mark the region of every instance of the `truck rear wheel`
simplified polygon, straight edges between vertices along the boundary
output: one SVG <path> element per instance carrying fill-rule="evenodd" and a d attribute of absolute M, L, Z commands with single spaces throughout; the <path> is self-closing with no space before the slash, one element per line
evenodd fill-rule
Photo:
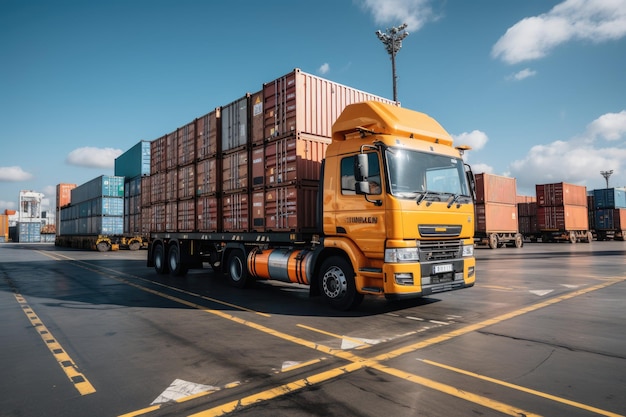
<path fill-rule="evenodd" d="M 357 292 L 354 277 L 354 271 L 350 263 L 342 257 L 336 256 L 332 256 L 324 261 L 321 266 L 319 283 L 320 291 L 331 306 L 339 310 L 345 311 L 358 306 L 362 302 L 364 295 Z"/>
<path fill-rule="evenodd" d="M 497 234 L 493 233 L 491 234 L 489 234 L 489 246 L 491 249 L 495 249 L 498 248 L 499 244 L 499 240 Z"/>
<path fill-rule="evenodd" d="M 572 231 L 570 231 L 569 234 L 569 240 L 571 244 L 577 243 L 577 237 L 576 232 Z"/>
<path fill-rule="evenodd" d="M 157 273 L 160 274 L 164 274 L 168 273 L 168 268 L 165 257 L 165 249 L 163 244 L 159 243 L 154 246 L 153 253 L 154 266 Z"/>
<path fill-rule="evenodd" d="M 247 286 L 249 280 L 245 255 L 242 250 L 236 249 L 229 252 L 226 268 L 227 277 L 231 285 L 238 288 L 243 288 Z"/>
<path fill-rule="evenodd" d="M 99 252 L 106 252 L 110 250 L 111 248 L 111 246 L 109 242 L 105 241 L 100 241 L 102 242 L 97 243 L 96 248 Z"/>
<path fill-rule="evenodd" d="M 515 237 L 515 246 L 516 248 L 520 248 L 523 247 L 523 238 L 521 234 L 516 234 Z"/>
<path fill-rule="evenodd" d="M 180 250 L 178 244 L 172 244 L 169 248 L 168 252 L 169 268 L 170 274 L 174 276 L 184 276 L 188 272 L 188 268 L 181 262 L 180 255 Z"/>
<path fill-rule="evenodd" d="M 141 245 L 140 241 L 134 240 L 130 242 L 129 246 L 129 250 L 132 251 L 136 251 L 140 249 Z"/>

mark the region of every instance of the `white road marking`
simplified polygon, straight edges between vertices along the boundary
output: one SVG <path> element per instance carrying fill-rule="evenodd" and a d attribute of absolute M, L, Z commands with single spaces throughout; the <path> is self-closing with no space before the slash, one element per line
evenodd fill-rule
<path fill-rule="evenodd" d="M 175 379 L 169 387 L 154 400 L 151 404 L 152 405 L 160 404 L 178 400 L 178 399 L 204 392 L 215 391 L 219 390 L 221 388 L 212 386 L 193 383 L 179 379 Z"/>

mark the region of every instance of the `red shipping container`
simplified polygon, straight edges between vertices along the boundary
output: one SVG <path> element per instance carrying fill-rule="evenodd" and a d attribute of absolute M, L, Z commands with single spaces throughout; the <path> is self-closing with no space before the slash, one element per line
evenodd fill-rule
<path fill-rule="evenodd" d="M 261 145 L 265 139 L 264 132 L 263 91 L 262 89 L 261 91 L 251 95 L 249 104 L 250 110 L 251 137 L 250 140 L 253 146 Z"/>
<path fill-rule="evenodd" d="M 166 135 L 165 144 L 166 149 L 165 160 L 165 166 L 166 170 L 170 170 L 176 168 L 178 163 L 178 154 L 177 135 L 177 131 L 175 131 Z"/>
<path fill-rule="evenodd" d="M 523 234 L 534 234 L 539 232 L 537 221 L 537 216 L 528 216 L 524 217 L 519 217 L 518 222 L 519 228 L 519 232 Z"/>
<path fill-rule="evenodd" d="M 195 121 L 182 127 L 177 130 L 177 153 L 178 157 L 177 166 L 183 166 L 195 162 L 196 146 L 196 140 Z"/>
<path fill-rule="evenodd" d="M 152 212 L 150 216 L 150 230 L 156 232 L 166 232 L 166 203 L 158 203 L 151 206 L 150 209 Z"/>
<path fill-rule="evenodd" d="M 259 232 L 265 231 L 265 191 L 261 190 L 251 192 L 251 214 L 252 230 Z"/>
<path fill-rule="evenodd" d="M 536 185 L 536 193 L 537 203 L 539 207 L 571 205 L 582 206 L 587 206 L 587 197 L 586 188 L 587 187 L 560 182 L 562 183 L 544 184 Z"/>
<path fill-rule="evenodd" d="M 227 154 L 222 155 L 221 161 L 222 163 L 222 191 L 227 192 L 245 189 L 248 187 L 248 150 L 244 149 Z"/>
<path fill-rule="evenodd" d="M 166 179 L 165 182 L 165 197 L 166 201 L 174 201 L 178 199 L 178 169 L 173 170 L 169 171 L 165 174 Z"/>
<path fill-rule="evenodd" d="M 517 216 L 517 204 L 487 203 L 478 203 L 475 207 L 476 216 L 475 227 L 476 232 L 493 233 L 517 233 L 519 228 Z"/>
<path fill-rule="evenodd" d="M 299 132 L 296 135 L 280 138 L 267 143 L 265 147 L 265 168 L 266 170 L 265 181 L 266 186 L 276 186 L 282 184 L 292 184 L 304 181 L 315 181 L 319 180 L 321 163 L 325 156 L 326 150 L 331 141 L 329 138 L 321 137 Z"/>
<path fill-rule="evenodd" d="M 196 224 L 198 232 L 214 232 L 218 230 L 219 208 L 218 198 L 214 196 L 199 196 L 196 201 L 196 212 L 197 220 Z"/>
<path fill-rule="evenodd" d="M 521 217 L 536 216 L 537 210 L 537 206 L 536 202 L 530 202 L 526 203 L 519 203 L 517 204 L 518 212 L 518 216 Z"/>
<path fill-rule="evenodd" d="M 227 232 L 244 232 L 249 230 L 249 202 L 247 193 L 236 193 L 234 194 L 226 195 L 222 197 L 222 231 Z"/>
<path fill-rule="evenodd" d="M 579 230 L 581 231 L 588 230 L 588 215 L 586 206 L 574 205 L 559 206 L 537 207 L 537 216 L 538 226 L 540 230 L 575 231 Z"/>
<path fill-rule="evenodd" d="M 195 193 L 195 165 L 188 165 L 178 169 L 178 199 L 182 200 L 194 197 Z"/>
<path fill-rule="evenodd" d="M 67 205 L 71 204 L 71 190 L 78 186 L 75 184 L 71 184 L 61 183 L 56 186 L 56 208 L 58 209 Z"/>
<path fill-rule="evenodd" d="M 152 231 L 157 231 L 153 228 L 155 227 L 154 215 L 153 217 L 154 211 L 153 207 L 143 207 L 141 214 L 141 219 L 143 234 L 148 235 Z"/>
<path fill-rule="evenodd" d="M 516 198 L 516 202 L 519 203 L 536 203 L 536 196 L 526 196 L 518 195 Z"/>
<path fill-rule="evenodd" d="M 178 210 L 178 201 L 169 201 L 165 203 L 165 232 L 177 232 L 178 222 L 177 214 Z"/>
<path fill-rule="evenodd" d="M 193 232 L 196 228 L 196 204 L 195 200 L 189 199 L 191 200 L 184 200 L 178 201 L 176 216 L 177 216 L 177 232 Z"/>
<path fill-rule="evenodd" d="M 517 198 L 516 179 L 514 178 L 507 177 L 484 173 L 475 175 L 476 191 L 476 203 L 493 203 L 516 204 Z"/>
<path fill-rule="evenodd" d="M 315 230 L 316 222 L 316 214 L 318 187 L 305 187 L 292 185 L 265 190 L 265 223 L 266 231 L 280 231 L 309 232 Z"/>
<path fill-rule="evenodd" d="M 160 172 L 150 175 L 150 203 L 152 204 L 161 202 L 165 201 L 166 193 L 166 172 Z"/>
<path fill-rule="evenodd" d="M 167 148 L 166 135 L 150 142 L 150 175 L 157 173 L 166 171 L 166 160 Z"/>
<path fill-rule="evenodd" d="M 152 181 L 150 176 L 145 176 L 141 178 L 141 206 L 144 207 L 149 207 L 150 205 L 151 193 L 151 183 Z"/>
<path fill-rule="evenodd" d="M 197 162 L 196 167 L 196 194 L 197 196 L 213 194 L 217 192 L 217 186 L 218 182 L 217 177 L 218 172 L 217 167 L 217 162 L 216 158 L 202 160 Z"/>
<path fill-rule="evenodd" d="M 251 176 L 250 181 L 252 188 L 259 188 L 265 186 L 265 168 L 266 164 L 265 155 L 265 146 L 259 146 L 251 149 L 251 162 L 250 166 L 251 172 Z"/>
<path fill-rule="evenodd" d="M 217 109 L 197 119 L 196 124 L 196 156 L 199 161 L 216 155 L 218 151 L 218 141 L 219 123 L 220 110 Z"/>
<path fill-rule="evenodd" d="M 319 136 L 332 137 L 332 125 L 347 105 L 354 103 L 372 100 L 393 104 L 393 101 L 302 72 L 300 68 L 263 85 L 264 112 L 264 135 L 266 140 L 270 138 L 296 132 L 303 132 Z"/>

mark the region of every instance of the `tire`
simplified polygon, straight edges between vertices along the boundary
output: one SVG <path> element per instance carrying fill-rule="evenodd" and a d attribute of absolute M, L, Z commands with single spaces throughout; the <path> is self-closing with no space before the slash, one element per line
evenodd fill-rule
<path fill-rule="evenodd" d="M 489 237 L 489 246 L 491 249 L 495 249 L 498 248 L 499 244 L 498 242 L 498 238 L 497 234 L 490 234 Z"/>
<path fill-rule="evenodd" d="M 572 231 L 569 234 L 569 239 L 570 243 L 574 244 L 578 242 L 577 241 L 576 233 Z"/>
<path fill-rule="evenodd" d="M 523 241 L 522 235 L 518 234 L 515 237 L 515 246 L 516 248 L 520 248 L 523 247 L 524 242 Z"/>
<path fill-rule="evenodd" d="M 244 252 L 238 248 L 229 253 L 225 271 L 230 285 L 237 288 L 244 288 L 248 286 L 250 280 L 248 274 L 246 258 Z"/>
<path fill-rule="evenodd" d="M 169 247 L 167 258 L 169 270 L 172 276 L 184 276 L 188 272 L 188 268 L 181 262 L 180 255 L 180 249 L 178 244 L 174 244 Z"/>
<path fill-rule="evenodd" d="M 357 292 L 354 277 L 354 271 L 351 265 L 345 258 L 337 256 L 332 256 L 322 263 L 318 282 L 320 291 L 323 296 L 333 308 L 344 311 L 357 307 L 363 301 L 364 295 Z"/>
<path fill-rule="evenodd" d="M 591 231 L 588 231 L 586 235 L 585 242 L 587 243 L 591 243 L 593 239 L 593 235 Z"/>
<path fill-rule="evenodd" d="M 106 241 L 102 241 L 98 243 L 97 242 L 96 249 L 100 252 L 106 252 L 110 250 L 111 249 L 111 245 L 107 242 Z"/>
<path fill-rule="evenodd" d="M 137 241 L 132 241 L 129 245 L 129 250 L 132 251 L 136 251 L 140 249 L 141 245 L 141 243 Z"/>
<path fill-rule="evenodd" d="M 154 265 L 155 269 L 158 274 L 168 274 L 168 265 L 166 261 L 165 253 L 165 249 L 163 244 L 156 244 L 153 250 L 153 257 Z"/>

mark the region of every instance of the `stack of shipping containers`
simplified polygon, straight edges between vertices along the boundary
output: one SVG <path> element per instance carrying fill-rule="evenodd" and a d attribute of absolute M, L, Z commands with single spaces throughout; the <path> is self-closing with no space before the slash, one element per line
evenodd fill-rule
<path fill-rule="evenodd" d="M 529 238 L 535 242 L 539 231 L 537 221 L 537 211 L 536 196 L 524 196 L 518 195 L 516 198 L 517 203 L 519 231 L 524 236 Z"/>
<path fill-rule="evenodd" d="M 599 189 L 593 190 L 593 203 L 590 218 L 594 220 L 594 226 L 597 233 L 598 240 L 603 240 L 612 237 L 618 240 L 624 240 L 626 232 L 626 188 L 608 188 L 606 189 Z"/>
<path fill-rule="evenodd" d="M 149 231 L 143 224 L 142 209 L 142 186 L 143 178 L 149 176 L 150 172 L 150 148 L 151 146 L 149 141 L 141 141 L 127 151 L 115 159 L 114 175 L 120 177 L 124 177 L 124 192 L 123 231 L 125 235 L 132 236 L 146 236 Z"/>
<path fill-rule="evenodd" d="M 538 228 L 540 232 L 544 233 L 559 232 L 557 233 L 576 232 L 585 232 L 589 230 L 587 199 L 586 187 L 562 182 L 560 183 L 544 184 L 536 185 L 537 214 Z"/>
<path fill-rule="evenodd" d="M 71 189 L 71 204 L 60 208 L 60 235 L 123 235 L 124 199 L 124 177 L 102 175 L 75 188 Z"/>
<path fill-rule="evenodd" d="M 348 104 L 369 100 L 392 102 L 388 100 L 313 76 L 296 69 L 282 77 L 264 84 L 259 92 L 246 94 L 233 102 L 226 104 L 178 129 L 151 142 L 150 176 L 142 180 L 142 210 L 145 221 L 152 232 L 186 232 L 309 231 L 315 227 L 315 205 L 321 162 L 331 138 L 332 124 Z"/>
<path fill-rule="evenodd" d="M 489 244 L 492 248 L 497 245 L 514 241 L 519 231 L 519 226 L 517 216 L 517 194 L 516 179 L 514 178 L 484 173 L 475 175 L 476 192 L 475 215 L 475 239 Z"/>

